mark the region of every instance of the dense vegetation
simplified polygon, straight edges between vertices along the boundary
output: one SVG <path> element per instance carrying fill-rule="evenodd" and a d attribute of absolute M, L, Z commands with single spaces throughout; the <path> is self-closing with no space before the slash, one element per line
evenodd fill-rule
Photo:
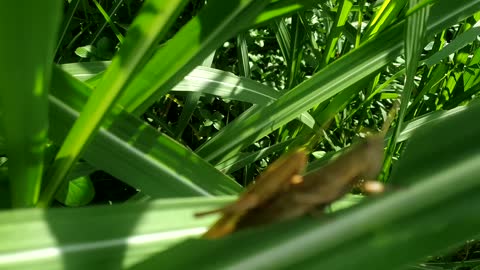
<path fill-rule="evenodd" d="M 305 268 L 337 269 L 477 269 L 480 250 L 477 239 L 480 172 L 478 153 L 480 132 L 478 94 L 480 90 L 480 0 L 398 0 L 394 1 L 348 0 L 235 0 L 168 0 L 131 1 L 127 0 L 73 0 L 69 1 L 12 1 L 0 10 L 1 56 L 0 89 L 0 206 L 2 246 L 0 250 L 0 269 L 83 269 L 90 267 L 101 269 L 181 269 L 192 268 L 225 269 Z M 357 192 L 333 205 L 332 210 L 348 207 L 343 211 L 334 211 L 326 219 L 307 217 L 243 232 L 215 241 L 195 239 L 216 217 L 194 218 L 193 213 L 218 207 L 230 201 L 272 161 L 299 146 L 310 150 L 308 173 L 325 165 L 360 137 L 379 132 L 396 100 L 401 100 L 400 110 L 385 138 L 385 158 L 379 180 L 391 186 L 391 192 L 377 198 L 365 198 Z"/>

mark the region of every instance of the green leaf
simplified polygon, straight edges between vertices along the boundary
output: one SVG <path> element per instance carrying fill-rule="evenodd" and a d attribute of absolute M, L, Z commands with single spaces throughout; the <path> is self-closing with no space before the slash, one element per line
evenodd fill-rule
<path fill-rule="evenodd" d="M 115 24 L 112 20 L 111 18 L 99 3 L 95 0 L 93 0 L 94 3 L 97 8 L 105 19 L 108 24 L 115 34 L 117 38 L 120 43 L 123 43 L 124 39 L 123 35 L 120 32 L 117 28 Z"/>
<path fill-rule="evenodd" d="M 374 199 L 366 200 L 359 205 L 324 219 L 312 217 L 305 217 L 242 232 L 216 240 L 188 240 L 154 256 L 135 266 L 131 270 L 150 269 L 161 266 L 166 268 L 233 269 L 398 269 L 433 254 L 478 235 L 479 217 L 473 214 L 480 204 L 480 168 L 479 145 L 480 125 L 471 125 L 480 115 L 480 108 L 477 104 L 462 112 L 421 130 L 412 139 L 392 176 L 393 181 L 403 187 L 390 194 Z M 215 257 L 215 264 L 201 259 Z M 251 244 L 255 238 L 255 245 Z"/>
<path fill-rule="evenodd" d="M 279 0 L 277 1 L 273 1 L 268 5 L 265 8 L 258 16 L 255 21 L 254 25 L 259 26 L 265 24 L 266 22 L 293 14 L 304 9 L 312 7 L 325 1 L 311 0 Z"/>
<path fill-rule="evenodd" d="M 2 40 L 0 47 L 1 68 L 0 73 L 0 84 L 2 88 L 0 92 L 1 129 L 3 136 L 6 140 L 6 148 L 9 161 L 9 173 L 12 201 L 13 207 L 21 207 L 34 206 L 38 199 L 43 171 L 43 156 L 47 141 L 48 113 L 48 88 L 57 32 L 61 16 L 61 1 L 38 2 L 20 1 L 4 2 L 0 11 L 0 33 Z"/>
<path fill-rule="evenodd" d="M 96 89 L 91 95 L 82 112 L 68 134 L 48 172 L 49 180 L 39 200 L 39 206 L 46 206 L 50 202 L 61 183 L 80 156 L 85 147 L 91 140 L 93 136 L 114 105 L 121 93 L 126 89 L 126 85 L 135 73 L 148 58 L 155 43 L 165 35 L 186 2 L 185 0 L 163 1 L 152 1 L 146 3 L 130 28 L 126 39 L 120 51 L 115 57 Z"/>
<path fill-rule="evenodd" d="M 120 101 L 127 111 L 138 115 L 142 113 L 160 97 L 164 95 L 195 67 L 199 65 L 210 53 L 221 45 L 224 41 L 233 36 L 241 29 L 250 25 L 257 16 L 269 2 L 268 0 L 243 0 L 235 1 L 211 0 L 201 12 L 188 23 L 170 40 L 156 52 L 141 72 L 137 74 Z"/>
<path fill-rule="evenodd" d="M 390 26 L 401 17 L 400 15 L 406 4 L 408 0 L 399 0 L 395 1 L 384 1 L 381 7 L 377 9 L 377 10 L 374 16 L 370 21 L 364 33 L 363 40 L 367 40 L 372 37 L 376 35 L 385 29 Z"/>
<path fill-rule="evenodd" d="M 254 104 L 266 104 L 279 97 L 282 94 L 272 88 L 247 78 L 239 77 L 229 72 L 202 66 L 198 66 L 193 70 L 170 91 L 175 92 L 191 92 L 214 95 L 225 99 L 242 101 Z M 103 71 L 110 65 L 111 61 L 105 61 L 101 62 L 75 63 L 60 65 L 61 68 L 76 78 L 83 81 L 91 78 Z"/>
<path fill-rule="evenodd" d="M 307 110 L 341 92 L 376 72 L 396 58 L 403 50 L 403 40 L 404 22 L 401 22 L 371 39 L 326 67 L 284 95 L 276 101 L 264 107 L 258 107 L 240 116 L 219 132 L 209 141 L 197 149 L 196 152 L 210 162 L 218 162 L 220 158 L 227 154 L 232 155 L 236 153 L 241 149 L 290 121 Z M 441 17 L 437 14 L 442 12 L 451 1 L 439 1 L 431 9 L 431 15 L 429 21 L 427 35 L 431 35 L 434 29 L 438 29 L 440 25 L 446 26 L 452 22 L 454 18 L 457 20 L 480 9 L 480 1 L 476 1 L 474 6 L 470 0 L 462 6 L 451 4 L 448 17 Z"/>
<path fill-rule="evenodd" d="M 84 153 L 82 157 L 92 165 L 109 173 L 126 183 L 138 189 L 154 198 L 165 197 L 175 197 L 221 195 L 231 195 L 237 193 L 243 189 L 234 181 L 197 156 L 193 152 L 167 136 L 160 133 L 150 126 L 137 118 L 124 112 L 117 116 L 117 121 L 107 129 L 102 127 Z M 50 118 L 51 129 L 49 135 L 56 144 L 60 144 L 64 139 L 68 131 L 77 117 L 91 90 L 85 85 L 71 77 L 56 67 L 53 72 Z"/>
<path fill-rule="evenodd" d="M 75 207 L 87 205 L 95 196 L 95 192 L 93 184 L 89 176 L 83 176 L 68 181 L 64 183 L 57 193 L 55 199 L 66 205 L 66 206 Z"/>
<path fill-rule="evenodd" d="M 427 59 L 424 63 L 429 67 L 430 67 L 451 55 L 465 46 L 470 43 L 477 39 L 480 34 L 480 24 L 478 21 L 473 27 L 464 32 L 459 35 L 450 43 Z"/>
<path fill-rule="evenodd" d="M 392 160 L 395 150 L 396 144 L 396 140 L 400 133 L 400 130 L 403 125 L 404 120 L 412 93 L 415 89 L 415 77 L 420 57 L 424 47 L 425 41 L 425 37 L 426 23 L 428 19 L 430 7 L 426 6 L 407 18 L 405 34 L 405 47 L 406 69 L 406 74 L 405 85 L 401 95 L 400 110 L 398 114 L 398 120 L 391 140 L 386 152 L 383 167 L 383 179 L 388 178 Z M 409 7 L 412 8 L 418 4 L 419 0 L 409 0 Z"/>
<path fill-rule="evenodd" d="M 239 151 L 242 147 L 250 144 L 290 121 L 313 106 L 326 100 L 381 68 L 394 58 L 402 49 L 401 43 L 398 43 L 399 39 L 398 33 L 402 31 L 402 24 L 392 28 L 377 39 L 374 39 L 334 62 L 315 74 L 310 78 L 283 95 L 279 99 L 265 107 L 258 107 L 240 116 L 219 132 L 209 141 L 196 150 L 198 154 L 211 162 L 218 161 L 218 158 L 226 154 Z"/>
<path fill-rule="evenodd" d="M 332 27 L 328 36 L 327 44 L 322 58 L 321 67 L 326 66 L 331 60 L 335 56 L 334 53 L 335 48 L 345 26 L 351 9 L 353 5 L 353 1 L 349 0 L 343 0 L 345 1 L 340 1 L 339 6 L 337 13 L 335 17 L 334 25 Z"/>
<path fill-rule="evenodd" d="M 75 54 L 82 58 L 89 58 L 95 55 L 96 51 L 96 49 L 94 46 L 90 45 L 85 45 L 87 46 L 80 47 L 75 50 Z"/>
<path fill-rule="evenodd" d="M 211 68 L 200 66 L 196 68 L 173 88 L 171 92 L 192 92 L 205 94 L 209 94 L 221 97 L 225 99 L 242 101 L 257 104 L 265 105 L 278 98 L 282 94 L 270 87 L 249 79 L 236 76 L 231 73 Z M 76 77 L 82 79 L 91 78 L 108 66 L 110 62 L 106 61 L 104 62 L 80 63 L 61 65 L 63 69 Z M 297 119 L 313 130 L 315 123 L 314 119 L 306 112 Z"/>

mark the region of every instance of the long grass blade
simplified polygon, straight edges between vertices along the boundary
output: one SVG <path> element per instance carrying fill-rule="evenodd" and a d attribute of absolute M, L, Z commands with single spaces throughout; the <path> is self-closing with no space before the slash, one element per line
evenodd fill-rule
<path fill-rule="evenodd" d="M 8 161 L 8 169 L 13 207 L 26 207 L 35 205 L 38 199 L 44 171 L 44 152 L 47 144 L 48 120 L 48 90 L 55 43 L 61 15 L 61 8 L 60 1 L 39 2 L 21 1 L 5 2 L 0 10 L 0 34 L 2 38 L 0 45 L 0 57 L 2 61 L 0 73 L 0 84 L 2 88 L 0 92 L 0 111 L 1 129 L 6 141 Z"/>
<path fill-rule="evenodd" d="M 350 86 L 355 84 L 377 71 L 395 59 L 403 50 L 403 42 L 404 21 L 383 32 L 313 75 L 309 80 L 305 81 L 276 101 L 265 107 L 258 108 L 242 115 L 219 132 L 209 141 L 197 149 L 197 153 L 211 162 L 218 161 L 220 157 L 237 152 L 245 146 L 266 135 L 290 121 L 303 112 L 339 93 Z M 470 0 L 462 6 L 454 5 L 448 1 L 439 1 L 431 9 L 431 15 L 428 22 L 426 35 L 432 35 L 434 31 L 442 26 L 447 26 L 466 16 L 470 15 L 480 8 L 480 0 L 473 4 Z M 448 16 L 439 16 L 447 8 L 451 9 Z"/>
<path fill-rule="evenodd" d="M 121 51 L 116 56 L 97 88 L 93 93 L 83 110 L 81 115 L 74 125 L 66 138 L 57 155 L 54 162 L 49 170 L 49 181 L 42 194 L 39 202 L 39 206 L 45 206 L 49 204 L 61 183 L 66 176 L 73 165 L 78 159 L 85 146 L 89 143 L 92 137 L 108 114 L 122 92 L 126 89 L 126 85 L 140 65 L 147 59 L 153 45 L 166 34 L 169 27 L 173 22 L 177 15 L 182 9 L 186 1 L 181 0 L 167 2 L 161 1 L 150 1 L 146 3 L 141 12 L 132 25 Z"/>

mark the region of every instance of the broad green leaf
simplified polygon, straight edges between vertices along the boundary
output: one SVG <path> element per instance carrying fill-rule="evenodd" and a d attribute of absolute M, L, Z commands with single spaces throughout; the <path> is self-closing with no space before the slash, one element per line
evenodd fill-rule
<path fill-rule="evenodd" d="M 0 154 L 6 154 L 6 144 L 5 139 L 4 137 L 0 135 Z"/>
<path fill-rule="evenodd" d="M 0 47 L 1 68 L 0 73 L 0 117 L 2 121 L 0 128 L 2 135 L 6 140 L 6 150 L 9 161 L 9 175 L 13 207 L 26 207 L 35 205 L 38 199 L 44 170 L 43 163 L 44 150 L 47 142 L 48 112 L 48 89 L 56 37 L 61 16 L 61 1 L 36 2 L 26 1 L 3 2 L 0 12 L 0 33 L 2 40 Z"/>
<path fill-rule="evenodd" d="M 146 204 L 130 204 L 70 209 L 34 209 L 12 210 L 0 212 L 0 219 L 9 221 L 0 223 L 0 236 L 4 243 L 0 248 L 0 269 L 16 270 L 21 269 L 53 269 L 124 269 L 142 261 L 155 253 L 166 249 L 170 246 L 184 239 L 202 234 L 215 217 L 195 218 L 193 213 L 217 208 L 232 200 L 229 196 L 225 198 L 203 199 L 162 200 Z"/>
<path fill-rule="evenodd" d="M 7 243 L 0 248 L 0 269 L 83 269 L 87 268 L 118 269 L 125 269 L 141 262 L 157 252 L 164 251 L 183 240 L 197 236 L 204 232 L 209 225 L 213 223 L 217 216 L 213 215 L 209 217 L 195 218 L 194 213 L 218 208 L 232 201 L 234 196 L 211 198 L 196 198 L 153 201 L 149 203 L 142 203 L 70 209 L 51 209 L 47 210 L 33 209 L 8 211 L 0 212 L 0 218 L 11 222 L 0 224 L 0 237 Z M 331 206 L 336 210 L 350 206 L 359 202 L 362 198 L 350 196 Z M 16 233 L 22 230 L 22 234 Z"/>
<path fill-rule="evenodd" d="M 167 197 L 201 196 L 216 195 L 229 195 L 238 193 L 242 189 L 237 183 L 194 154 L 191 150 L 187 149 L 169 137 L 158 132 L 150 126 L 133 116 L 124 112 L 117 117 L 117 121 L 108 128 L 101 128 L 98 133 L 93 139 L 91 145 L 87 148 L 82 157 L 92 165 L 109 173 L 126 183 L 138 189 L 154 198 Z M 85 85 L 66 74 L 56 67 L 53 73 L 50 116 L 51 122 L 50 136 L 56 144 L 60 144 L 81 110 L 91 90 Z"/>
<path fill-rule="evenodd" d="M 272 88 L 249 79 L 236 76 L 232 73 L 212 68 L 202 66 L 198 66 L 193 70 L 182 80 L 178 84 L 172 88 L 172 92 L 197 92 L 203 94 L 211 94 L 225 99 L 242 101 L 254 104 L 266 104 L 277 98 L 282 94 Z M 111 62 L 105 61 L 103 62 L 76 63 L 60 65 L 61 68 L 76 78 L 82 80 L 86 80 L 93 77 L 107 68 Z"/>
<path fill-rule="evenodd" d="M 463 111 L 468 108 L 465 106 L 460 106 L 453 109 L 444 111 L 435 111 L 416 118 L 412 120 L 405 122 L 399 135 L 396 142 L 400 142 L 408 140 L 412 136 L 416 130 L 420 129 L 423 126 L 431 124 L 436 122 L 440 120 Z M 386 136 L 387 138 L 392 134 L 387 134 Z"/>
<path fill-rule="evenodd" d="M 253 104 L 266 104 L 279 97 L 282 94 L 272 88 L 249 79 L 236 76 L 231 73 L 211 68 L 200 66 L 196 68 L 174 87 L 171 91 L 186 92 L 199 92 L 203 94 L 209 94 L 232 100 L 244 101 Z"/>
<path fill-rule="evenodd" d="M 49 169 L 49 181 L 41 195 L 38 206 L 46 206 L 52 199 L 59 186 L 80 156 L 85 147 L 91 140 L 94 135 L 122 92 L 126 89 L 126 85 L 131 79 L 133 75 L 149 57 L 153 46 L 166 34 L 170 26 L 174 21 L 186 2 L 185 0 L 161 1 L 152 0 L 146 3 L 130 28 L 126 39 L 120 51 L 114 58 L 111 64 L 97 87 L 82 110 L 82 112 L 65 139 L 53 163 Z"/>
<path fill-rule="evenodd" d="M 96 61 L 94 62 L 82 62 L 65 64 L 59 65 L 60 68 L 77 79 L 83 82 L 95 77 L 106 70 L 111 63 L 111 61 Z M 88 85 L 92 87 L 97 85 Z"/>
<path fill-rule="evenodd" d="M 65 182 L 63 184 L 60 188 L 55 197 L 58 201 L 67 206 L 74 207 L 83 206 L 88 204 L 94 198 L 95 194 L 95 190 L 91 181 L 90 177 L 86 176 L 82 176 Z"/>
<path fill-rule="evenodd" d="M 172 89 L 172 92 L 192 92 L 204 94 L 209 94 L 232 100 L 244 101 L 249 103 L 265 105 L 281 96 L 281 93 L 267 86 L 249 79 L 236 76 L 231 73 L 211 68 L 198 66 Z M 88 63 L 83 64 L 79 63 L 62 65 L 63 69 L 76 77 L 81 79 L 92 78 L 96 72 L 100 72 L 104 67 L 109 65 L 109 62 L 93 62 L 92 64 Z M 315 129 L 315 120 L 306 112 L 299 116 L 298 120 L 302 122 L 311 129 Z"/>

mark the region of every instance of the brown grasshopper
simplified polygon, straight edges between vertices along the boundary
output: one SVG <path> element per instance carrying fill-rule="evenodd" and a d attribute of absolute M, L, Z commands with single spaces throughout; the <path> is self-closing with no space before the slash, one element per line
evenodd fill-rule
<path fill-rule="evenodd" d="M 250 185 L 244 193 L 233 203 L 223 208 L 213 210 L 196 214 L 197 217 L 214 213 L 221 212 L 223 215 L 207 233 L 204 237 L 211 238 L 216 238 L 230 233 L 236 230 L 236 224 L 243 214 L 267 202 L 278 194 L 286 191 L 291 185 L 303 181 L 301 174 L 307 163 L 307 157 L 304 150 L 299 150 L 280 158 L 270 165 L 256 180 L 254 184 Z"/>
<path fill-rule="evenodd" d="M 198 214 L 197 216 L 218 212 L 222 212 L 222 216 L 202 237 L 209 239 L 221 237 L 242 229 L 299 217 L 311 212 L 323 209 L 334 201 L 345 195 L 358 181 L 365 179 L 374 179 L 380 171 L 383 163 L 384 134 L 392 121 L 385 121 L 380 135 L 371 136 L 354 145 L 346 152 L 323 167 L 304 176 L 301 175 L 307 163 L 307 158 L 305 150 L 298 150 L 279 159 L 269 166 L 265 172 L 233 203 L 223 208 Z M 398 103 L 391 109 L 396 110 Z"/>

